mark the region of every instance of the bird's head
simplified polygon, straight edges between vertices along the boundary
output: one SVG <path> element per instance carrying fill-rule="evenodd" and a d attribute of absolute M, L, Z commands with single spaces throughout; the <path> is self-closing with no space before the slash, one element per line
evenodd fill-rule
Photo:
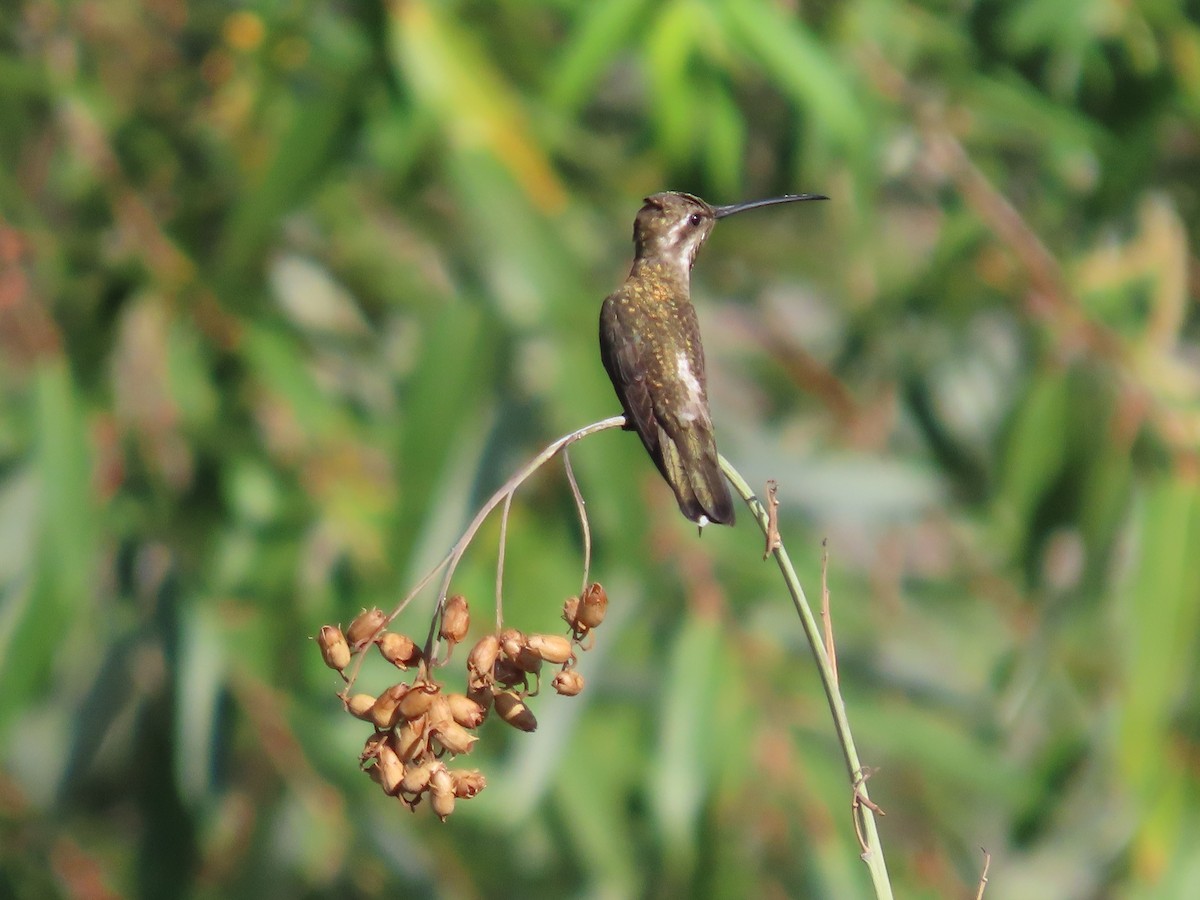
<path fill-rule="evenodd" d="M 691 267 L 699 250 L 711 232 L 716 220 L 743 211 L 763 206 L 807 200 L 827 199 L 824 195 L 810 194 L 787 195 L 723 206 L 713 206 L 695 195 L 681 192 L 662 192 L 647 197 L 635 220 L 634 237 L 637 259 L 654 258 L 676 261 L 685 274 Z"/>

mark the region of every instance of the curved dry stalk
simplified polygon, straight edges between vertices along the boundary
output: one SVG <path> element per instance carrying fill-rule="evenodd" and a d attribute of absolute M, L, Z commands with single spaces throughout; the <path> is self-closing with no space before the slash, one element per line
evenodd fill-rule
<path fill-rule="evenodd" d="M 586 505 L 573 472 L 569 457 L 569 450 L 564 447 L 563 452 L 564 469 L 579 513 L 583 542 L 583 549 L 584 557 L 581 596 L 587 589 L 590 574 L 591 544 L 590 526 L 586 511 Z"/>
<path fill-rule="evenodd" d="M 503 577 L 509 516 L 513 493 L 509 492 L 505 497 L 503 505 L 498 543 L 498 551 L 495 594 L 496 627 L 498 632 L 503 628 L 503 608 L 502 599 Z"/>
<path fill-rule="evenodd" d="M 561 437 L 550 444 L 506 481 L 477 512 L 466 529 L 448 553 L 427 572 L 387 616 L 379 631 L 385 630 L 407 607 L 412 601 L 439 573 L 445 570 L 429 632 L 423 647 L 425 662 L 432 667 L 440 642 L 438 634 L 449 587 L 455 570 L 466 549 L 490 513 L 503 501 L 508 506 L 519 487 L 544 465 L 572 444 L 593 433 L 624 426 L 624 416 L 615 416 L 593 423 Z M 356 681 L 367 653 L 356 653 L 348 674 L 343 673 L 345 684 L 339 695 L 345 699 Z M 587 561 L 590 561 L 590 536 L 584 516 L 585 542 L 585 587 Z M 568 464 L 568 476 L 583 517 L 582 500 Z M 499 625 L 501 614 L 499 596 L 497 602 L 497 621 Z M 502 561 L 498 573 L 498 591 L 502 572 Z M 500 549 L 503 555 L 503 530 Z"/>
<path fill-rule="evenodd" d="M 455 571 L 466 549 L 490 513 L 502 502 L 509 501 L 519 487 L 544 465 L 572 444 L 594 433 L 623 426 L 625 422 L 624 416 L 615 416 L 586 426 L 555 440 L 506 481 L 477 512 L 460 538 L 446 555 L 421 581 L 418 588 L 411 592 L 388 618 L 388 623 L 399 614 L 419 589 L 424 587 L 440 571 L 445 570 L 440 588 L 430 633 L 425 645 L 426 659 L 430 658 L 435 645 L 438 624 L 443 613 L 449 587 Z"/>

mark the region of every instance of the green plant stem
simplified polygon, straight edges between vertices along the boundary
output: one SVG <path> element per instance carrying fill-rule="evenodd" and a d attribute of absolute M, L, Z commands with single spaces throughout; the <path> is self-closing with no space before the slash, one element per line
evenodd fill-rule
<path fill-rule="evenodd" d="M 781 539 L 779 546 L 772 551 L 794 603 L 818 668 L 854 792 L 851 796 L 854 813 L 861 818 L 861 838 L 867 848 L 861 855 L 870 872 L 876 896 L 880 898 L 892 898 L 893 894 L 873 811 L 860 800 L 869 800 L 861 763 L 859 759 L 835 672 L 825 647 L 821 631 Z M 724 457 L 719 457 L 722 470 L 749 507 L 764 535 L 768 536 L 769 522 L 767 510 L 741 475 Z"/>

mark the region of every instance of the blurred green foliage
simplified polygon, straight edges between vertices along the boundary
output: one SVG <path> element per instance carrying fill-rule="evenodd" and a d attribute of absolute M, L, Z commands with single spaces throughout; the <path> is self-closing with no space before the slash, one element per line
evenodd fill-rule
<path fill-rule="evenodd" d="M 850 790 L 800 630 L 750 521 L 696 538 L 632 436 L 608 431 L 571 454 L 592 517 L 595 575 L 609 587 L 613 611 L 584 667 L 590 685 L 580 698 L 538 697 L 539 732 L 519 737 L 490 721 L 473 756 L 491 785 L 444 824 L 391 802 L 355 769 L 365 728 L 342 713 L 309 635 L 372 604 L 391 609 L 508 473 L 553 437 L 618 411 L 595 347 L 599 302 L 624 276 L 632 218 L 645 194 L 674 187 L 718 201 L 818 189 L 830 203 L 763 210 L 719 225 L 694 278 L 721 450 L 755 483 L 779 479 L 783 534 L 814 597 L 825 537 L 842 684 L 876 801 L 892 879 L 900 897 L 974 896 L 984 846 L 994 855 L 986 898 L 1184 898 L 1200 893 L 1200 717 L 1196 618 L 1200 602 L 1200 28 L 1194 3 L 725 0 L 351 3 L 14 0 L 0 14 L 0 895 L 18 898 L 131 896 L 862 897 L 870 890 L 850 821 Z M 562 469 L 550 468 L 518 494 L 509 528 L 505 620 L 552 631 L 562 599 L 578 588 L 583 545 Z M 491 601 L 497 529 L 485 527 L 455 580 L 482 618 Z M 433 597 L 423 596 L 402 623 L 423 635 Z"/>

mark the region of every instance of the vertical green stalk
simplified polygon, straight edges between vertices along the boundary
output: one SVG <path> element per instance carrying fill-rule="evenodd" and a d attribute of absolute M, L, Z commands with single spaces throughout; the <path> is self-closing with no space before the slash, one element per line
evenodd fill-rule
<path fill-rule="evenodd" d="M 781 542 L 773 553 L 792 598 L 817 665 L 844 757 L 851 784 L 859 797 L 869 800 L 866 785 L 861 781 L 862 770 L 835 673 L 825 648 L 821 630 L 813 613 L 785 548 Z M 889 898 L 893 896 L 884 856 L 873 813 L 869 806 L 859 802 L 854 805 L 861 822 L 861 836 L 867 848 L 862 857 L 870 873 L 877 898 Z M 720 462 L 723 472 L 748 505 L 764 535 L 768 535 L 769 523 L 768 512 L 739 472 L 722 456 Z"/>

